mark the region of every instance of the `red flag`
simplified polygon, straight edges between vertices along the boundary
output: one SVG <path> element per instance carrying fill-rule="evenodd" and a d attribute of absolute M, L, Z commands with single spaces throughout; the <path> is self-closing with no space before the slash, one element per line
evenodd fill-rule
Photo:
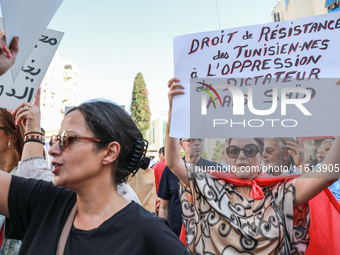
<path fill-rule="evenodd" d="M 183 223 L 182 226 L 179 239 L 180 239 L 185 246 L 187 246 L 186 239 L 186 233 L 185 228 Z"/>
<path fill-rule="evenodd" d="M 310 240 L 309 245 L 306 252 L 306 255 L 317 255 L 340 254 L 340 232 L 339 234 L 340 226 L 340 205 L 339 203 L 329 189 L 327 188 L 318 195 L 309 201 L 310 211 Z"/>

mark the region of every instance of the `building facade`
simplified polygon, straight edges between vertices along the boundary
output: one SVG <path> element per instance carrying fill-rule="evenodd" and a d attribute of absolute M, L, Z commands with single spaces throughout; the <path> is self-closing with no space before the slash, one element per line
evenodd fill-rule
<path fill-rule="evenodd" d="M 165 145 L 165 134 L 166 126 L 168 118 L 168 112 L 160 112 L 158 118 L 150 122 L 150 126 L 148 130 L 146 132 L 146 138 L 149 142 L 148 151 L 147 156 L 155 156 L 156 159 L 158 159 L 158 150 Z"/>
<path fill-rule="evenodd" d="M 65 60 L 59 57 L 59 53 L 57 51 L 42 82 L 41 87 L 41 125 L 45 130 L 47 139 L 53 134 L 58 133 L 60 125 L 65 113 L 65 108 L 69 106 L 74 106 L 79 104 L 78 97 L 79 92 L 80 72 L 76 65 L 70 60 Z"/>
<path fill-rule="evenodd" d="M 272 12 L 273 21 L 283 21 L 312 16 L 325 14 L 336 11 L 339 11 L 339 0 L 278 0 L 278 2 L 274 9 L 273 14 Z"/>

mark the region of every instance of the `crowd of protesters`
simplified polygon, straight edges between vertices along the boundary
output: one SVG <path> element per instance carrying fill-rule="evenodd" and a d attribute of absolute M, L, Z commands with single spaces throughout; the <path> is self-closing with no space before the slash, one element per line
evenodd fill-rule
<path fill-rule="evenodd" d="M 51 137 L 49 153 L 53 158 L 51 171 L 48 166 L 44 149 L 45 135 L 40 125 L 40 91 L 34 103 L 23 103 L 12 111 L 0 110 L 0 169 L 0 227 L 0 255 L 33 254 L 229 254 L 304 254 L 309 244 L 309 235 L 311 200 L 329 187 L 338 200 L 340 173 L 335 171 L 317 171 L 321 167 L 340 164 L 340 138 L 325 140 L 318 149 L 317 160 L 318 167 L 311 171 L 304 171 L 303 143 L 300 139 L 288 138 L 229 138 L 223 148 L 221 164 L 202 158 L 204 140 L 200 138 L 185 138 L 177 139 L 169 136 L 173 98 L 183 93 L 183 87 L 177 77 L 168 81 L 169 117 L 167 125 L 165 147 L 159 149 L 160 162 L 150 165 L 150 159 L 146 157 L 147 143 L 131 118 L 123 109 L 112 103 L 98 100 L 87 102 L 71 109 L 62 121 L 59 133 Z M 0 46 L 0 75 L 6 72 L 14 63 L 18 49 L 18 38 L 14 38 L 9 48 Z M 216 168 L 230 166 L 237 170 L 227 173 L 221 173 L 203 170 L 208 166 Z M 0 45 L 4 45 L 4 33 L 0 33 Z M 286 167 L 287 171 L 276 171 L 281 166 Z M 243 171 L 247 166 L 256 171 Z M 181 156 L 180 147 L 185 153 Z"/>

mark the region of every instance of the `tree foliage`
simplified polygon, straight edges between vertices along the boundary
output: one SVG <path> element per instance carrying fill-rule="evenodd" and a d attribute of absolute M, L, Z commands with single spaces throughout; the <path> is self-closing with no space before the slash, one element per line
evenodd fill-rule
<path fill-rule="evenodd" d="M 136 76 L 134 82 L 134 84 L 132 94 L 131 105 L 130 107 L 132 118 L 135 122 L 137 126 L 145 137 L 146 130 L 150 127 L 151 114 L 149 106 L 148 93 L 145 82 L 143 76 L 141 72 L 139 72 Z"/>
<path fill-rule="evenodd" d="M 203 151 L 201 157 L 205 159 L 208 159 L 208 155 L 206 151 Z"/>
<path fill-rule="evenodd" d="M 221 150 L 222 152 L 223 143 L 220 142 L 222 141 L 216 140 L 215 147 L 213 149 L 213 157 L 211 158 L 215 158 L 216 161 L 220 160 L 219 159 L 222 155 Z"/>

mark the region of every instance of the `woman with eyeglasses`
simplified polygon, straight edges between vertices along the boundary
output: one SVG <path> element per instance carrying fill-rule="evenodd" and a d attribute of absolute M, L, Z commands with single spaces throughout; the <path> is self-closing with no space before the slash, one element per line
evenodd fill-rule
<path fill-rule="evenodd" d="M 188 246 L 193 253 L 204 254 L 305 254 L 309 240 L 308 228 L 310 223 L 309 206 L 307 202 L 324 190 L 339 178 L 339 171 L 311 172 L 289 179 L 280 178 L 273 179 L 261 171 L 261 167 L 264 139 L 244 138 L 234 138 L 228 140 L 228 145 L 226 149 L 229 159 L 231 173 L 221 172 L 217 169 L 203 170 L 196 166 L 182 162 L 179 150 L 177 150 L 178 140 L 170 137 L 169 132 L 171 120 L 171 112 L 173 97 L 184 93 L 182 86 L 177 78 L 172 78 L 168 84 L 170 90 L 168 94 L 169 102 L 169 116 L 165 146 L 165 150 L 172 153 L 166 153 L 165 160 L 167 165 L 181 181 L 180 197 L 183 210 L 183 220 L 186 230 Z M 325 160 L 325 164 L 333 167 L 340 164 L 340 158 L 337 154 L 340 150 L 340 139 L 338 136 Z"/>
<path fill-rule="evenodd" d="M 131 118 L 122 108 L 109 102 L 99 101 L 92 101 L 81 105 L 70 110 L 62 122 L 59 134 L 51 137 L 49 154 L 53 156 L 54 185 L 47 182 L 21 178 L 4 173 L 0 173 L 0 213 L 9 217 L 10 229 L 7 237 L 23 240 L 19 254 L 170 254 L 187 254 L 187 249 L 172 232 L 162 219 L 156 217 L 134 202 L 127 201 L 117 191 L 116 186 L 125 181 L 128 175 L 141 167 L 146 168 L 149 162 L 145 157 L 147 143 L 143 138 L 141 133 Z M 40 137 L 30 137 L 31 143 L 30 154 L 42 144 L 37 141 Z M 20 110 L 16 113 L 18 122 L 22 121 Z"/>

